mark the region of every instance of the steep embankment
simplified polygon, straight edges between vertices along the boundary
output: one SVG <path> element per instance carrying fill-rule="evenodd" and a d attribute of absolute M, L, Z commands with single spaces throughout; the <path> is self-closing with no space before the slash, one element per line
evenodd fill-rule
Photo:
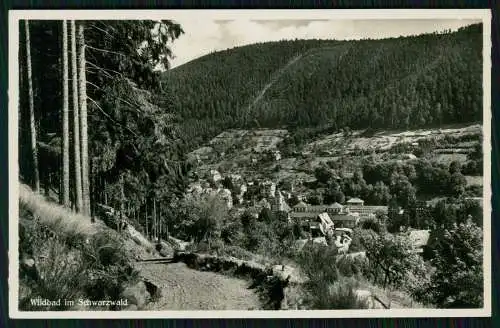
<path fill-rule="evenodd" d="M 133 258 L 147 255 L 151 257 L 154 250 L 147 240 L 138 238 L 139 233 L 131 227 L 122 233 L 118 233 L 99 220 L 92 221 L 90 217 L 72 212 L 34 192 L 27 186 L 20 184 L 19 197 L 19 309 L 24 310 L 117 310 L 142 308 L 155 294 L 153 286 L 136 275 L 132 267 Z M 127 304 L 93 304 L 83 305 L 75 301 L 86 298 L 91 301 L 128 299 Z M 30 300 L 36 298 L 51 300 L 67 300 L 52 307 L 42 304 L 33 304 Z"/>
<path fill-rule="evenodd" d="M 163 75 L 164 85 L 173 102 L 173 109 L 184 119 L 186 139 L 193 143 L 211 137 L 229 128 L 256 127 L 275 128 L 285 126 L 307 127 L 321 125 L 331 125 L 334 130 L 341 127 L 362 128 L 368 127 L 390 129 L 423 127 L 443 123 L 464 123 L 481 120 L 482 94 L 482 26 L 474 25 L 452 33 L 436 34 L 378 40 L 343 41 L 325 40 L 297 40 L 255 44 L 210 54 L 167 72 Z"/>

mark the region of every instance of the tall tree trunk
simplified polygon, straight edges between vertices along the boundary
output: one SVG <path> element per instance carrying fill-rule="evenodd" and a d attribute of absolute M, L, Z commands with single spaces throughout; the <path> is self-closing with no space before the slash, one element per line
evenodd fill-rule
<path fill-rule="evenodd" d="M 106 184 L 106 180 L 104 178 L 103 182 L 103 186 L 104 198 L 104 204 L 107 205 L 108 203 L 108 198 L 106 188 L 107 188 Z"/>
<path fill-rule="evenodd" d="M 146 197 L 145 206 L 145 224 L 146 238 L 150 239 L 149 238 L 149 234 L 148 221 L 148 208 L 147 203 L 148 201 Z"/>
<path fill-rule="evenodd" d="M 161 207 L 159 207 L 159 216 L 158 214 L 159 220 L 159 238 L 161 239 L 163 231 L 163 227 L 162 214 Z"/>
<path fill-rule="evenodd" d="M 120 231 L 121 233 L 121 228 L 123 225 L 124 219 L 125 203 L 124 184 L 124 175 L 123 171 L 120 175 Z"/>
<path fill-rule="evenodd" d="M 90 189 L 88 153 L 88 142 L 87 119 L 87 105 L 86 82 L 86 75 L 85 68 L 86 64 L 85 53 L 85 46 L 84 25 L 81 21 L 78 25 L 79 64 L 79 100 L 80 110 L 81 158 L 82 189 L 83 211 L 84 214 L 90 215 Z"/>
<path fill-rule="evenodd" d="M 92 181 L 91 186 L 90 184 L 91 189 L 90 194 L 90 210 L 89 214 L 93 223 L 94 222 L 95 212 L 95 205 L 98 201 L 99 195 L 98 197 L 97 188 L 97 175 L 95 174 L 96 170 L 96 165 L 95 158 L 91 159 L 89 175 L 91 177 Z"/>
<path fill-rule="evenodd" d="M 153 238 L 156 239 L 158 234 L 157 233 L 157 224 L 156 207 L 156 200 L 154 196 L 153 199 Z"/>
<path fill-rule="evenodd" d="M 165 224 L 166 230 L 166 238 L 168 241 L 169 233 L 169 227 L 168 216 L 166 216 Z"/>
<path fill-rule="evenodd" d="M 78 80 L 77 63 L 76 40 L 76 25 L 74 19 L 71 22 L 71 40 L 72 80 L 73 102 L 73 129 L 74 155 L 75 193 L 75 202 L 76 212 L 82 211 L 83 200 L 82 197 L 82 183 L 81 166 L 80 143 L 80 122 L 79 115 L 78 92 Z"/>
<path fill-rule="evenodd" d="M 62 141 L 62 147 L 63 175 L 62 180 L 61 203 L 66 207 L 70 208 L 69 185 L 69 115 L 69 100 L 68 69 L 69 71 L 68 62 L 68 40 L 67 21 L 63 19 L 63 52 L 62 56 L 63 60 L 63 104 L 62 115 L 63 125 L 62 134 L 63 132 Z"/>
<path fill-rule="evenodd" d="M 40 191 L 40 183 L 38 161 L 37 144 L 36 127 L 35 123 L 34 104 L 33 86 L 32 75 L 32 68 L 30 44 L 30 36 L 29 21 L 25 20 L 26 51 L 27 72 L 28 78 L 28 92 L 29 100 L 30 122 L 31 143 L 31 147 L 33 167 L 33 184 L 36 192 Z"/>

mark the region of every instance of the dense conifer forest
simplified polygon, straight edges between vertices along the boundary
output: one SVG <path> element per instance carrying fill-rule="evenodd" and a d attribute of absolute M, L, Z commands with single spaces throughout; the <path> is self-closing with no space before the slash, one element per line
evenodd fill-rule
<path fill-rule="evenodd" d="M 380 40 L 342 41 L 326 40 L 298 40 L 253 44 L 210 54 L 164 73 L 162 83 L 175 111 L 184 122 L 186 137 L 190 142 L 199 142 L 228 128 L 243 127 L 298 127 L 325 126 L 334 130 L 347 126 L 351 128 L 382 128 L 393 129 L 435 126 L 444 123 L 462 123 L 482 120 L 482 25 L 471 25 L 453 33 L 438 33 L 409 37 L 403 37 Z"/>

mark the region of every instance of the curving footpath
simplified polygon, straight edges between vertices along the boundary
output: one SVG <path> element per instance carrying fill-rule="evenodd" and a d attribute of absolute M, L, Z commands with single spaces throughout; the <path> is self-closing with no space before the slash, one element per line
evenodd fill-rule
<path fill-rule="evenodd" d="M 248 289 L 249 285 L 247 281 L 240 279 L 234 278 L 211 272 L 205 272 L 194 270 L 189 268 L 183 263 L 174 263 L 170 264 L 156 263 L 137 263 L 137 269 L 141 270 L 141 275 L 149 280 L 161 288 L 161 297 L 156 301 L 148 304 L 144 310 L 255 310 L 261 307 L 258 295 L 253 290 Z"/>

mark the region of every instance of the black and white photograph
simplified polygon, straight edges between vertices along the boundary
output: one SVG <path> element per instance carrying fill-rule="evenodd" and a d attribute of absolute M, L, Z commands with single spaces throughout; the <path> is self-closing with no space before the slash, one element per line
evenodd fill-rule
<path fill-rule="evenodd" d="M 10 316 L 19 318 L 384 317 L 491 316 L 491 203 L 490 14 L 488 10 L 283 10 L 26 11 L 14 10 L 9 13 L 9 141 L 10 180 L 9 283 Z"/>

